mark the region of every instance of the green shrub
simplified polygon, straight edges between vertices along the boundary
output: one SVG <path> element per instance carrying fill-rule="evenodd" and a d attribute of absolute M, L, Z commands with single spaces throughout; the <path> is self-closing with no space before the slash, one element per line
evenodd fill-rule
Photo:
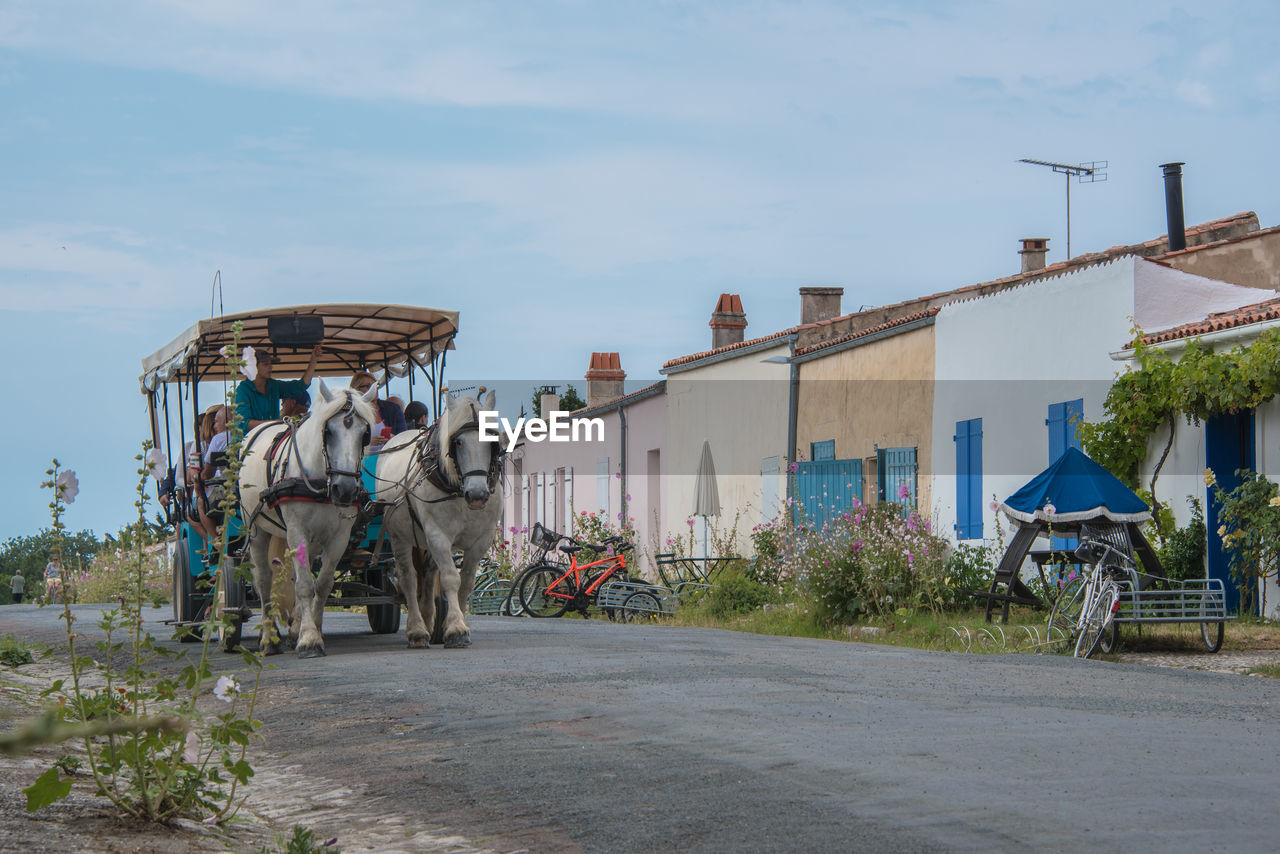
<path fill-rule="evenodd" d="M 698 604 L 709 616 L 719 619 L 723 619 L 748 613 L 761 607 L 774 599 L 774 594 L 769 587 L 750 577 L 739 566 L 731 566 L 718 573 L 712 585 L 701 597 Z"/>
<path fill-rule="evenodd" d="M 947 559 L 945 567 L 945 586 L 943 590 L 943 604 L 949 608 L 972 606 L 973 599 L 970 592 L 988 590 L 994 574 L 996 561 L 1002 556 L 997 555 L 993 546 L 960 543 Z"/>
<path fill-rule="evenodd" d="M 11 635 L 5 635 L 0 641 L 0 663 L 10 667 L 16 667 L 34 662 L 34 658 L 31 649 L 27 644 Z"/>
<path fill-rule="evenodd" d="M 1201 503 L 1198 499 L 1188 498 L 1192 511 L 1192 518 L 1188 525 L 1182 528 L 1172 528 L 1159 552 L 1159 557 L 1167 578 L 1173 581 L 1180 581 L 1204 577 L 1207 534 Z"/>

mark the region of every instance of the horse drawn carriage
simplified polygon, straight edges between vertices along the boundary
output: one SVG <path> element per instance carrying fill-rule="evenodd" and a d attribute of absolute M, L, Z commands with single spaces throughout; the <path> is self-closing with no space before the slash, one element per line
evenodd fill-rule
<path fill-rule="evenodd" d="M 425 617 L 437 640 L 451 639 L 463 646 L 469 639 L 457 596 L 465 600 L 478 558 L 491 539 L 502 493 L 493 481 L 499 450 L 478 444 L 475 421 L 478 400 L 451 401 L 442 383 L 446 360 L 457 332 L 457 313 L 427 308 L 357 304 L 326 304 L 267 309 L 204 319 L 143 360 L 142 391 L 146 395 L 154 445 L 179 467 L 186 464 L 187 431 L 199 416 L 201 384 L 217 388 L 216 401 L 225 401 L 235 380 L 225 355 L 229 345 L 274 350 L 275 374 L 296 377 L 310 368 L 320 378 L 317 408 L 301 425 L 271 420 L 248 431 L 241 449 L 242 469 L 238 490 L 239 506 L 222 521 L 230 544 L 224 560 L 179 490 L 165 506 L 177 533 L 173 566 L 173 620 L 191 640 L 213 613 L 218 642 L 229 652 L 239 644 L 242 627 L 256 609 L 271 599 L 271 564 L 296 562 L 296 596 L 290 631 L 301 654 L 324 654 L 318 626 L 325 605 L 364 606 L 373 632 L 390 635 L 399 629 L 406 586 L 411 594 L 409 637 L 411 645 L 426 646 Z M 362 370 L 405 379 L 410 397 L 423 401 L 436 422 L 431 429 L 412 429 L 389 440 L 380 454 L 364 455 L 377 387 L 363 395 L 343 387 L 331 392 L 322 377 L 349 377 Z M 459 522 L 442 534 L 420 502 L 455 506 Z M 467 544 L 461 577 L 450 559 L 444 571 L 433 558 L 446 540 L 449 555 L 459 538 Z M 252 556 L 253 584 L 240 568 Z M 485 512 L 466 515 L 463 506 Z M 397 554 L 403 572 L 397 580 Z"/>

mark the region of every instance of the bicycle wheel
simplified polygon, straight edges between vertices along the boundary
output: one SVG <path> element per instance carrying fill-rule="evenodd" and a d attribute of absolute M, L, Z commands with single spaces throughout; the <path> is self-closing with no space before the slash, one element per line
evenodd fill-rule
<path fill-rule="evenodd" d="M 1109 580 L 1102 581 L 1102 588 L 1092 603 L 1083 620 L 1083 627 L 1075 647 L 1075 657 L 1089 658 L 1096 652 L 1103 640 L 1104 635 L 1110 631 L 1114 620 L 1114 607 L 1118 601 L 1118 589 L 1113 581 Z"/>
<path fill-rule="evenodd" d="M 556 586 L 555 590 L 550 593 L 546 590 L 564 576 L 564 570 L 548 565 L 534 567 L 525 573 L 520 585 L 520 601 L 526 614 L 536 617 L 560 617 L 567 611 L 573 600 L 572 594 L 573 586 L 568 579 Z"/>
<path fill-rule="evenodd" d="M 1047 634 L 1051 641 L 1055 628 L 1065 639 L 1071 637 L 1075 630 L 1084 604 L 1084 585 L 1082 576 L 1078 576 L 1063 587 L 1054 601 L 1047 624 Z"/>
<path fill-rule="evenodd" d="M 623 623 L 640 622 L 651 622 L 663 616 L 660 600 L 651 593 L 644 591 L 639 591 L 628 596 L 620 610 L 620 618 Z"/>

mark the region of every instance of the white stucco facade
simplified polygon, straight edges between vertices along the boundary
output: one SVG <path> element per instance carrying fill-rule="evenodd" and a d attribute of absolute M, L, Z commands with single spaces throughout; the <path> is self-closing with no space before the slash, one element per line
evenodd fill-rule
<path fill-rule="evenodd" d="M 777 503 L 785 491 L 790 366 L 784 360 L 791 355 L 791 337 L 780 337 L 764 344 L 692 363 L 690 367 L 668 368 L 666 430 L 667 463 L 663 517 L 665 531 L 695 536 L 700 554 L 703 534 L 701 520 L 693 519 L 696 477 L 704 439 L 709 441 L 717 474 L 721 513 L 714 523 L 722 537 L 736 524 L 735 551 L 747 555 L 751 528 L 776 514 Z"/>
<path fill-rule="evenodd" d="M 1049 278 L 1036 280 L 1018 288 L 942 307 L 935 323 L 936 381 L 933 418 L 933 493 L 939 534 L 954 535 L 957 513 L 955 438 L 958 422 L 981 418 L 983 539 L 994 536 L 994 516 L 987 506 L 994 496 L 1001 501 L 1050 464 L 1049 406 L 1080 400 L 1085 421 L 1100 420 L 1105 396 L 1118 370 L 1110 355 L 1133 338 L 1133 328 L 1158 329 L 1198 320 L 1211 313 L 1254 303 L 1268 293 L 1194 276 L 1133 256 Z"/>

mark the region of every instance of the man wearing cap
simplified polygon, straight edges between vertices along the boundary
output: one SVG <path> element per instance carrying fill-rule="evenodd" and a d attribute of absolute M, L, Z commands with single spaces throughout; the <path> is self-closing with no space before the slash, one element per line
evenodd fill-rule
<path fill-rule="evenodd" d="M 370 444 L 375 447 L 385 443 L 386 439 L 408 429 L 403 412 L 399 406 L 387 400 L 375 399 L 381 423 L 386 428 L 383 435 L 378 435 L 379 431 L 375 430 Z M 376 382 L 376 378 L 373 374 L 366 371 L 359 371 L 353 377 L 350 383 L 350 387 L 364 395 Z"/>
<path fill-rule="evenodd" d="M 322 352 L 321 344 L 313 348 L 307 368 L 301 380 L 280 380 L 272 378 L 273 355 L 268 349 L 256 350 L 257 374 L 252 382 L 240 382 L 237 386 L 235 396 L 236 419 L 245 432 L 262 423 L 280 419 L 280 402 L 283 397 L 291 397 L 306 391 L 314 375 L 317 362 Z"/>

